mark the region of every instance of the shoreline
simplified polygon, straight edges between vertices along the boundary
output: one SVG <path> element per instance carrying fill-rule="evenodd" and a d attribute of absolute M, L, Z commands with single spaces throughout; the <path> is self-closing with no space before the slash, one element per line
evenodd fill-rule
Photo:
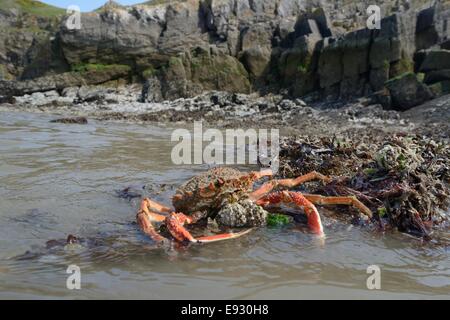
<path fill-rule="evenodd" d="M 204 121 L 204 127 L 223 129 L 231 128 L 240 129 L 280 129 L 281 142 L 280 161 L 280 177 L 293 177 L 316 171 L 333 177 L 333 182 L 325 186 L 316 186 L 306 191 L 326 195 L 356 195 L 374 212 L 373 225 L 382 230 L 394 228 L 421 238 L 431 239 L 434 231 L 449 230 L 448 202 L 450 195 L 450 95 L 438 98 L 404 112 L 386 110 L 366 98 L 342 105 L 321 103 L 309 105 L 301 99 L 289 100 L 277 95 L 264 96 L 208 92 L 194 98 L 156 103 L 140 103 L 132 90 L 121 90 L 122 94 L 116 94 L 117 101 L 111 101 L 111 96 L 95 87 L 95 91 L 85 91 L 89 101 L 79 101 L 80 96 L 62 97 L 56 94 L 21 97 L 12 105 L 0 104 L 0 111 L 12 111 L 39 112 L 54 115 L 52 122 L 73 123 L 83 124 L 92 119 L 103 122 L 127 122 L 162 125 L 189 126 L 195 121 Z"/>
<path fill-rule="evenodd" d="M 14 103 L 0 103 L 0 111 L 14 111 L 39 112 L 55 115 L 55 120 L 59 117 L 84 117 L 102 121 L 137 122 L 135 123 L 188 124 L 194 121 L 202 121 L 211 127 L 226 128 L 271 128 L 280 127 L 288 135 L 302 134 L 325 135 L 367 133 L 372 130 L 374 134 L 415 133 L 427 135 L 448 141 L 450 137 L 450 94 L 440 97 L 405 111 L 386 110 L 379 104 L 366 97 L 347 102 L 338 101 L 311 103 L 298 99 L 288 99 L 280 95 L 270 94 L 263 96 L 256 94 L 237 94 L 215 91 L 206 92 L 193 98 L 185 98 L 157 103 L 140 102 L 140 86 L 133 85 L 114 89 L 98 86 L 77 89 L 71 87 L 60 94 L 56 91 L 41 92 L 14 98 Z"/>

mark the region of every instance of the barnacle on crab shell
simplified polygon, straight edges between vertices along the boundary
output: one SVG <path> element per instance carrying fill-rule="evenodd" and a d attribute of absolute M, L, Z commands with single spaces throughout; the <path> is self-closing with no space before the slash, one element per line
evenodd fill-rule
<path fill-rule="evenodd" d="M 234 202 L 230 202 L 226 201 L 221 208 L 216 216 L 216 220 L 219 224 L 219 225 L 231 227 L 250 227 L 265 226 L 267 223 L 268 212 L 260 206 L 255 204 L 254 202 L 247 199 Z"/>

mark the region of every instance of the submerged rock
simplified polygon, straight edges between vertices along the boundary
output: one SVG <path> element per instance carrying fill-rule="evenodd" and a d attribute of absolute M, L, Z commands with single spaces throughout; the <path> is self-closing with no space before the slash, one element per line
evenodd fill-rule
<path fill-rule="evenodd" d="M 50 121 L 51 123 L 55 123 L 72 124 L 88 124 L 88 121 L 86 117 L 73 117 L 69 118 L 63 118 L 55 119 Z"/>
<path fill-rule="evenodd" d="M 133 185 L 119 190 L 115 190 L 116 196 L 123 199 L 130 200 L 137 198 L 141 198 L 145 196 L 145 185 Z"/>

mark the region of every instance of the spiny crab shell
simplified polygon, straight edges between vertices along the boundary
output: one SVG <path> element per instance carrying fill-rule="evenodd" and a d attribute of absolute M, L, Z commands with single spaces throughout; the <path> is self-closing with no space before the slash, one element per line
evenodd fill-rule
<path fill-rule="evenodd" d="M 244 173 L 238 170 L 227 167 L 218 167 L 196 176 L 190 179 L 177 190 L 172 200 L 173 205 L 177 212 L 182 212 L 189 215 L 197 215 L 214 218 L 220 225 L 232 227 L 248 227 L 265 225 L 268 213 L 264 209 L 248 199 L 249 194 L 253 191 L 253 185 L 256 178 L 252 173 Z"/>

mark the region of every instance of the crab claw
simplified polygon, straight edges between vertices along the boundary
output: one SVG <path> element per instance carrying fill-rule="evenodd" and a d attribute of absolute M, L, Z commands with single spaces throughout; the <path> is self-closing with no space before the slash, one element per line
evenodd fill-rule
<path fill-rule="evenodd" d="M 317 235 L 323 237 L 324 233 L 322 224 L 320 216 L 314 204 L 304 197 L 301 193 L 298 192 L 286 191 L 272 193 L 265 196 L 256 201 L 256 204 L 263 206 L 266 206 L 272 204 L 284 204 L 288 206 L 292 206 L 298 208 L 303 208 L 308 220 L 308 225 L 311 231 Z"/>

